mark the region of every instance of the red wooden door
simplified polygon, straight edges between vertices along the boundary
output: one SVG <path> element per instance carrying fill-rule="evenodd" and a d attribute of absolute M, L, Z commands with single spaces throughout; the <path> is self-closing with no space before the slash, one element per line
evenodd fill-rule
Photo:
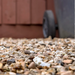
<path fill-rule="evenodd" d="M 44 13 L 46 9 L 46 0 L 31 0 L 31 23 L 34 24 L 42 24 L 43 16 Z"/>
<path fill-rule="evenodd" d="M 2 19 L 4 25 L 5 24 L 15 24 L 16 22 L 16 0 L 2 0 L 2 9 L 3 11 L 2 12 L 3 16 L 2 14 L 3 18 L 2 16 L 3 21 Z"/>
<path fill-rule="evenodd" d="M 30 0 L 17 0 L 17 24 L 30 24 Z"/>

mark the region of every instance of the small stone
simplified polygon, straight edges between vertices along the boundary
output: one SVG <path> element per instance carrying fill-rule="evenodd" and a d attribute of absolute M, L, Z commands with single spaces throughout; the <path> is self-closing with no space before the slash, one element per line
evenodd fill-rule
<path fill-rule="evenodd" d="M 32 53 L 28 50 L 25 50 L 24 53 L 26 54 L 30 54 Z"/>
<path fill-rule="evenodd" d="M 75 52 L 73 55 L 73 53 L 69 56 L 74 57 L 75 57 Z"/>
<path fill-rule="evenodd" d="M 64 66 L 64 62 L 63 62 L 60 60 L 59 60 L 56 62 L 62 66 Z"/>
<path fill-rule="evenodd" d="M 21 63 L 17 63 L 12 67 L 15 69 L 23 69 L 23 65 L 22 67 Z"/>
<path fill-rule="evenodd" d="M 71 64 L 72 62 L 72 60 L 66 59 L 68 60 L 63 60 L 63 63 L 67 64 Z"/>
<path fill-rule="evenodd" d="M 15 59 L 9 59 L 11 60 L 7 60 L 7 64 L 11 65 L 9 64 L 14 63 L 15 63 Z"/>
<path fill-rule="evenodd" d="M 8 64 L 6 64 L 2 69 L 3 72 L 10 71 L 9 68 Z"/>
<path fill-rule="evenodd" d="M 64 55 L 63 58 L 64 59 L 68 59 L 68 55 Z"/>
<path fill-rule="evenodd" d="M 1 61 L 4 66 L 7 62 L 7 59 L 4 59 Z"/>
<path fill-rule="evenodd" d="M 35 54 L 35 52 L 34 51 L 30 51 L 31 54 Z"/>
<path fill-rule="evenodd" d="M 45 68 L 49 68 L 51 64 L 50 63 L 46 63 L 42 61 L 42 58 L 36 57 L 32 60 L 36 63 L 35 64 L 43 68 L 44 67 Z"/>
<path fill-rule="evenodd" d="M 59 69 L 56 70 L 60 72 L 65 72 L 65 67 L 62 67 Z"/>
<path fill-rule="evenodd" d="M 31 68 L 33 69 L 37 67 L 36 66 L 34 62 L 31 62 L 28 67 L 28 68 L 32 69 Z"/>
<path fill-rule="evenodd" d="M 73 75 L 73 72 L 71 71 L 64 71 L 66 72 L 62 72 L 61 75 Z"/>
<path fill-rule="evenodd" d="M 16 72 L 20 74 L 24 73 L 24 70 L 17 70 Z"/>
<path fill-rule="evenodd" d="M 42 72 L 41 75 L 51 75 L 47 72 Z"/>
<path fill-rule="evenodd" d="M 69 65 L 66 65 L 65 68 L 67 70 L 69 70 Z"/>
<path fill-rule="evenodd" d="M 48 72 L 52 74 L 55 74 L 56 70 L 54 68 L 50 68 L 49 70 L 48 68 Z"/>
<path fill-rule="evenodd" d="M 74 67 L 73 65 L 68 68 L 71 70 L 75 70 L 75 65 Z"/>
<path fill-rule="evenodd" d="M 13 72 L 9 72 L 4 75 L 15 75 L 17 74 Z"/>
<path fill-rule="evenodd" d="M 48 56 L 49 54 L 45 52 L 43 54 L 44 56 Z"/>
<path fill-rule="evenodd" d="M 25 69 L 25 62 L 20 62 L 22 66 L 22 69 Z"/>
<path fill-rule="evenodd" d="M 57 69 L 57 72 L 60 72 L 64 70 L 64 67 L 60 65 L 56 65 L 58 66 L 54 66 L 52 67 Z"/>
<path fill-rule="evenodd" d="M 21 48 L 16 48 L 16 51 L 19 51 L 20 49 Z"/>
<path fill-rule="evenodd" d="M 32 59 L 33 61 L 34 55 L 32 53 L 29 57 L 29 59 Z"/>
<path fill-rule="evenodd" d="M 23 74 L 27 75 L 31 72 L 29 71 L 27 71 Z"/>
<path fill-rule="evenodd" d="M 55 60 L 50 60 L 49 63 L 53 63 L 54 61 Z"/>
<path fill-rule="evenodd" d="M 13 72 L 17 72 L 15 71 L 17 70 L 12 68 L 11 71 Z"/>
<path fill-rule="evenodd" d="M 0 61 L 0 69 L 2 69 L 3 65 Z"/>

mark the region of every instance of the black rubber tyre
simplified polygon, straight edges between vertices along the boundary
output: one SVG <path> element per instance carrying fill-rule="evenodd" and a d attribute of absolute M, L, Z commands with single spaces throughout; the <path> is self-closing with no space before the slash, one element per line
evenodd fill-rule
<path fill-rule="evenodd" d="M 45 38 L 49 37 L 50 35 L 53 39 L 55 36 L 55 22 L 53 12 L 51 10 L 47 10 L 46 12 L 45 10 L 43 21 L 43 33 Z"/>

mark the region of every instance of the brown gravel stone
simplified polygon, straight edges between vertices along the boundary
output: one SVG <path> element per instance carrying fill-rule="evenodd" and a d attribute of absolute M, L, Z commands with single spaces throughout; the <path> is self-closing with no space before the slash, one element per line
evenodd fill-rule
<path fill-rule="evenodd" d="M 15 69 L 22 69 L 22 65 L 20 64 L 16 64 L 12 67 Z"/>
<path fill-rule="evenodd" d="M 25 62 L 22 61 L 20 62 L 22 66 L 22 69 L 25 69 Z"/>
<path fill-rule="evenodd" d="M 75 70 L 75 65 L 74 67 L 73 65 L 68 68 L 71 70 Z"/>
<path fill-rule="evenodd" d="M 61 75 L 73 75 L 73 72 L 71 71 L 68 71 L 61 73 Z"/>
<path fill-rule="evenodd" d="M 27 75 L 31 72 L 29 71 L 27 71 L 23 74 Z"/>
<path fill-rule="evenodd" d="M 3 73 L 14 72 L 9 74 L 11 74 L 11 75 L 15 73 L 18 73 L 20 75 L 68 75 L 68 74 L 70 75 L 75 75 L 75 61 L 74 63 L 75 59 L 75 39 L 68 38 L 62 39 L 64 38 L 58 38 L 52 39 L 49 37 L 50 38 L 42 39 L 44 38 L 34 39 L 19 39 L 5 38 L 1 38 L 0 41 L 0 61 L 2 65 L 2 67 L 0 64 L 1 69 L 0 70 L 1 74 L 3 71 Z M 12 60 L 13 59 L 15 60 Z M 72 73 L 73 71 L 73 74 Z"/>
<path fill-rule="evenodd" d="M 3 65 L 0 61 L 0 69 L 2 69 Z"/>
<path fill-rule="evenodd" d="M 30 51 L 29 50 L 25 50 L 24 53 L 26 54 L 30 54 Z"/>
<path fill-rule="evenodd" d="M 1 61 L 4 66 L 7 62 L 7 59 L 4 59 Z"/>
<path fill-rule="evenodd" d="M 29 59 L 32 59 L 33 61 L 34 55 L 32 53 L 29 57 Z"/>
<path fill-rule="evenodd" d="M 36 66 L 34 62 L 31 62 L 28 67 L 28 68 L 32 69 L 30 68 L 35 69 L 36 67 Z"/>
<path fill-rule="evenodd" d="M 63 60 L 63 63 L 67 64 L 71 64 L 72 62 L 72 60 L 66 59 L 68 60 Z"/>
<path fill-rule="evenodd" d="M 47 72 L 42 72 L 41 75 L 51 75 Z"/>
<path fill-rule="evenodd" d="M 11 71 L 13 72 L 17 72 L 15 71 L 17 70 L 12 68 Z"/>
<path fill-rule="evenodd" d="M 17 70 L 16 72 L 20 74 L 23 74 L 24 72 L 24 70 Z"/>
<path fill-rule="evenodd" d="M 15 75 L 17 74 L 13 72 L 9 72 L 5 74 L 3 75 Z"/>

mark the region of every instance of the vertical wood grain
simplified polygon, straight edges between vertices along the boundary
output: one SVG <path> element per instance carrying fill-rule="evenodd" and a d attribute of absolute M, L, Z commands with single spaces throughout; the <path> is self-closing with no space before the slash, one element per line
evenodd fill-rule
<path fill-rule="evenodd" d="M 55 20 L 56 24 L 57 22 L 55 11 L 54 0 L 47 0 L 47 10 L 52 10 L 54 14 Z"/>
<path fill-rule="evenodd" d="M 3 14 L 2 17 L 3 15 L 2 19 L 4 20 L 2 20 L 4 25 L 5 24 L 15 24 L 16 22 L 16 0 L 2 0 L 2 8 L 3 12 L 2 10 Z"/>
<path fill-rule="evenodd" d="M 43 18 L 44 13 L 46 8 L 46 0 L 30 0 L 32 1 L 31 4 L 31 23 L 34 24 L 42 24 Z"/>
<path fill-rule="evenodd" d="M 11 37 L 14 38 L 43 38 L 42 26 L 35 26 L 37 25 L 33 26 L 34 25 L 31 26 L 27 25 L 29 26 L 21 25 L 17 25 L 16 27 L 8 24 L 6 26 L 6 24 L 0 27 L 0 38 L 4 37 L 7 38 Z M 38 32 L 38 30 L 39 30 L 39 31 Z M 37 34 L 36 35 L 36 33 L 37 33 Z"/>
<path fill-rule="evenodd" d="M 0 1 L 0 25 L 1 23 L 1 11 L 2 13 L 1 8 L 1 0 Z"/>
<path fill-rule="evenodd" d="M 30 0 L 17 0 L 17 24 L 30 24 Z"/>

